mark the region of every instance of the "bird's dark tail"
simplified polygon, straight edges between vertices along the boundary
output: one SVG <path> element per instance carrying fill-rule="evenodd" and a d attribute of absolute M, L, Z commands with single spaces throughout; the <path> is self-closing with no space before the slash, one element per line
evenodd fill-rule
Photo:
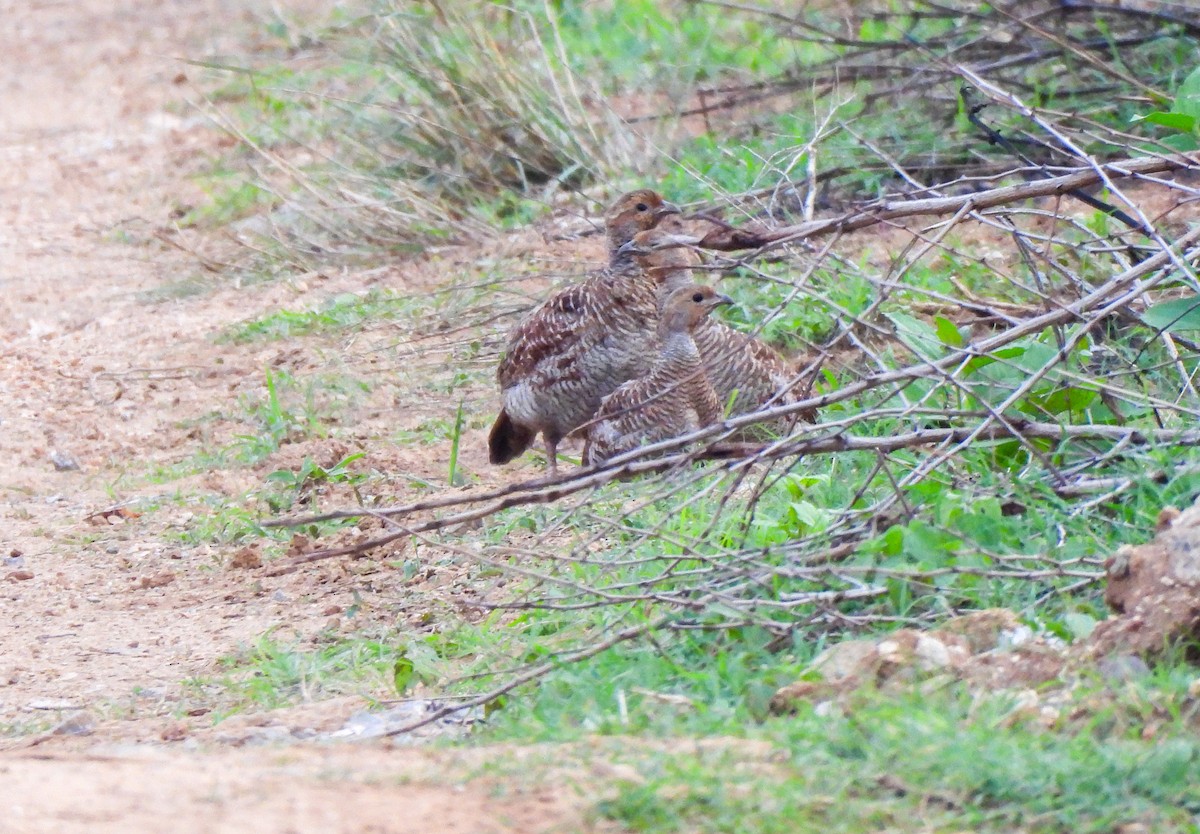
<path fill-rule="evenodd" d="M 502 465 L 512 461 L 528 449 L 535 437 L 536 432 L 512 422 L 506 410 L 501 409 L 488 435 L 489 459 L 492 464 Z"/>

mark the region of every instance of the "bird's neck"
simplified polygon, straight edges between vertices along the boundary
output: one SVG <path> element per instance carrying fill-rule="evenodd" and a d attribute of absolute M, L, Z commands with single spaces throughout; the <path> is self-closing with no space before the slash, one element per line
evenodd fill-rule
<path fill-rule="evenodd" d="M 637 266 L 633 253 L 628 252 L 619 251 L 626 241 L 622 239 L 620 235 L 614 235 L 610 233 L 608 238 L 609 248 L 609 268 L 615 270 L 627 271 L 632 269 Z"/>
<path fill-rule="evenodd" d="M 658 289 L 659 299 L 663 301 L 676 290 L 693 283 L 690 269 L 678 266 L 663 266 L 649 270 L 655 279 Z"/>
<path fill-rule="evenodd" d="M 677 360 L 689 359 L 694 356 L 698 358 L 699 353 L 690 331 L 671 328 L 660 321 L 658 330 L 661 343 L 661 355 L 664 359 Z"/>

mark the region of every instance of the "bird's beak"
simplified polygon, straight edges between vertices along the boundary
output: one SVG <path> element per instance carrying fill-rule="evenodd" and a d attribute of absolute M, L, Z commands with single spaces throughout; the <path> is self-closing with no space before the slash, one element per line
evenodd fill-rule
<path fill-rule="evenodd" d="M 680 214 L 682 213 L 679 207 L 668 201 L 664 200 L 658 208 L 654 212 L 654 217 L 659 218 L 673 214 Z"/>
<path fill-rule="evenodd" d="M 728 296 L 722 294 L 718 294 L 712 298 L 712 306 L 722 306 L 733 305 L 734 301 Z"/>
<path fill-rule="evenodd" d="M 621 245 L 617 250 L 617 254 L 625 255 L 626 254 L 642 254 L 642 250 L 638 248 L 638 247 L 634 241 L 630 240 Z"/>

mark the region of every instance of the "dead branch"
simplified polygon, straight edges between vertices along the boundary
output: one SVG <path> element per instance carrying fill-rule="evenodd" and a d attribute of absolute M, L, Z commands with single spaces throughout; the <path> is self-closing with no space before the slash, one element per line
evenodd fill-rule
<path fill-rule="evenodd" d="M 1004 424 L 944 429 L 927 429 L 883 437 L 860 437 L 841 433 L 812 439 L 783 441 L 757 448 L 754 456 L 734 459 L 728 466 L 743 466 L 775 459 L 810 455 L 865 451 L 892 452 L 903 449 L 961 443 L 969 439 L 976 442 L 992 442 L 1019 438 L 1063 441 L 1072 440 L 1099 439 L 1139 446 L 1175 445 L 1200 446 L 1200 430 L 1147 430 L 1111 425 L 1070 426 L 1013 419 Z M 266 571 L 269 577 L 293 572 L 300 565 L 345 555 L 360 556 L 401 538 L 479 520 L 516 506 L 553 503 L 567 496 L 620 479 L 666 471 L 706 459 L 707 448 L 650 460 L 639 460 L 582 469 L 560 479 L 557 484 L 517 491 L 462 512 L 398 528 L 394 532 L 342 547 L 315 551 L 295 557 Z M 368 513 L 358 509 L 286 520 L 292 526 L 307 524 L 323 519 L 357 517 Z M 370 515 L 404 516 L 407 508 L 372 509 Z M 483 499 L 474 495 L 457 498 L 457 506 L 467 506 Z"/>
<path fill-rule="evenodd" d="M 1099 184 L 1108 179 L 1123 179 L 1145 175 L 1200 167 L 1200 152 L 1158 157 L 1144 157 L 1080 168 L 1058 177 L 996 188 L 966 195 L 910 200 L 882 200 L 834 218 L 822 219 L 766 231 L 738 228 L 712 230 L 698 243 L 698 247 L 719 251 L 750 250 L 791 243 L 821 235 L 858 230 L 886 222 L 909 217 L 936 215 L 953 215 L 961 212 L 980 211 L 1039 197 L 1058 196 Z"/>

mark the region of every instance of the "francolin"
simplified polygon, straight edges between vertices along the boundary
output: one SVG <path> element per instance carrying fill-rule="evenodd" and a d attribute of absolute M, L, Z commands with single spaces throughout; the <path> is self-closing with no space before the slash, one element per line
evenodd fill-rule
<path fill-rule="evenodd" d="M 608 266 L 551 297 L 513 330 L 497 373 L 502 395 L 502 408 L 489 433 L 489 460 L 494 464 L 508 463 L 529 448 L 538 433 L 542 435 L 550 476 L 556 475 L 558 442 L 593 417 L 602 399 L 626 381 L 645 372 L 652 360 L 658 306 L 655 283 L 645 275 L 626 246 L 637 233 L 654 228 L 662 218 L 680 211 L 652 190 L 637 190 L 621 196 L 606 213 L 605 223 L 610 259 Z"/>
<path fill-rule="evenodd" d="M 691 285 L 675 289 L 666 299 L 657 326 L 658 352 L 654 363 L 644 376 L 628 381 L 604 398 L 594 419 L 588 426 L 583 458 L 585 464 L 598 464 L 616 455 L 639 447 L 686 434 L 713 423 L 721 417 L 721 403 L 706 374 L 701 354 L 693 337 L 699 326 L 716 306 L 732 303 L 730 299 L 705 286 Z"/>

